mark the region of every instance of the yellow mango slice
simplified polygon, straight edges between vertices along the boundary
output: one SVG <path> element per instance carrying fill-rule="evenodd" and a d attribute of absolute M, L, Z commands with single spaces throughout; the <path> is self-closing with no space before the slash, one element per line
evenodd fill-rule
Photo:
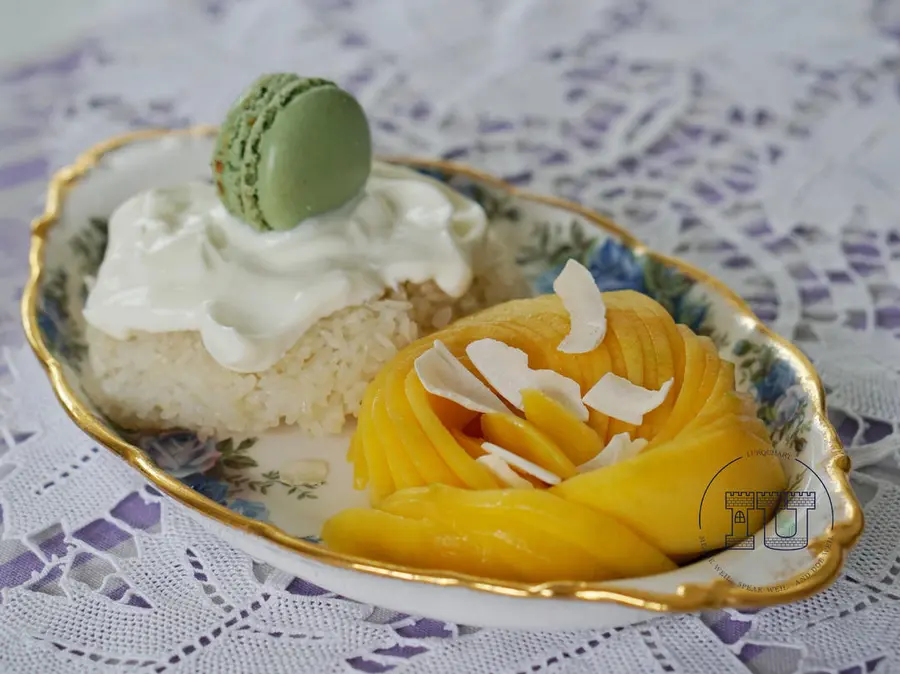
<path fill-rule="evenodd" d="M 674 563 L 659 550 L 632 532 L 615 519 L 574 503 L 568 502 L 542 490 L 519 490 L 465 491 L 436 485 L 428 488 L 397 492 L 384 502 L 383 507 L 390 512 L 428 518 L 446 518 L 440 521 L 466 522 L 467 528 L 479 528 L 489 512 L 502 514 L 504 530 L 514 537 L 525 528 L 537 529 L 542 537 L 551 541 L 558 554 L 562 554 L 565 545 L 571 554 L 589 554 L 598 565 L 595 569 L 594 580 L 647 575 L 675 569 Z M 609 536 L 597 537 L 597 531 L 602 531 Z"/>
<path fill-rule="evenodd" d="M 660 406 L 645 416 L 644 421 L 649 427 L 647 433 L 644 437 L 649 439 L 655 436 L 668 419 L 674 407 L 680 388 L 677 384 L 674 356 L 664 328 L 660 325 L 664 320 L 655 315 L 645 315 L 637 314 L 638 320 L 642 323 L 649 338 L 651 348 L 656 355 L 657 375 L 657 383 L 653 388 L 657 390 L 667 381 L 672 380 L 673 383 L 668 395 Z"/>
<path fill-rule="evenodd" d="M 644 361 L 642 347 L 634 325 L 636 319 L 627 311 L 608 307 L 607 314 L 607 334 L 604 341 L 608 343 L 613 360 L 612 372 L 642 387 L 644 379 Z M 610 418 L 607 441 L 613 436 L 626 431 L 635 438 L 637 426 L 621 420 Z M 615 354 L 616 349 L 621 355 L 621 361 L 616 363 Z M 620 372 L 616 370 L 620 367 L 624 369 Z"/>
<path fill-rule="evenodd" d="M 379 373 L 372 385 L 381 392 L 376 395 L 376 403 L 370 408 L 376 430 L 382 437 L 382 445 L 390 458 L 389 465 L 396 489 L 405 486 L 413 486 L 410 465 L 418 473 L 416 462 L 423 466 L 423 474 L 419 474 L 417 485 L 437 480 L 458 484 L 464 484 L 480 488 L 489 488 L 496 485 L 488 471 L 476 464 L 459 447 L 455 452 L 445 444 L 437 448 L 422 428 L 416 414 L 412 409 L 411 401 L 419 405 L 420 416 L 441 425 L 424 394 L 424 390 L 419 383 L 422 396 L 414 401 L 408 400 L 406 392 L 406 376 L 411 372 L 416 358 L 433 345 L 433 339 L 417 341 L 405 349 Z M 449 470 L 440 469 L 440 462 L 432 460 L 436 453 Z"/>
<path fill-rule="evenodd" d="M 676 375 L 676 362 L 669 339 L 669 332 L 674 333 L 681 342 L 674 321 L 656 301 L 644 295 L 631 291 L 624 291 L 616 293 L 609 293 L 612 306 L 618 307 L 620 303 L 623 309 L 628 311 L 634 316 L 637 332 L 641 341 L 645 360 L 645 373 L 643 387 L 657 391 L 666 381 L 673 380 L 673 384 L 667 397 L 660 406 L 646 414 L 636 436 L 647 439 L 653 438 L 668 418 L 675 404 L 680 388 L 679 379 L 681 374 Z"/>
<path fill-rule="evenodd" d="M 715 403 L 709 403 L 679 431 L 679 436 L 694 434 L 719 419 L 730 416 L 755 416 L 756 406 L 744 396 L 731 391 L 724 393 Z"/>
<path fill-rule="evenodd" d="M 522 336 L 524 345 L 523 349 L 528 355 L 528 366 L 532 369 L 548 369 L 556 371 L 568 377 L 571 372 L 571 363 L 564 365 L 563 355 L 551 346 L 555 337 L 553 331 L 548 331 L 546 323 L 542 321 L 540 326 L 530 325 L 514 322 L 507 323 Z"/>
<path fill-rule="evenodd" d="M 658 389 L 662 383 L 659 377 L 656 351 L 647 328 L 634 311 L 629 309 L 627 312 L 631 319 L 632 327 L 637 335 L 643 359 L 644 370 L 643 387 L 650 389 Z"/>
<path fill-rule="evenodd" d="M 389 371 L 373 408 L 374 421 L 388 455 L 410 457 L 410 462 L 414 466 L 411 457 L 425 453 L 435 453 L 439 451 L 420 424 L 406 393 L 406 376 L 410 370 L 397 368 Z M 437 419 L 423 394 L 421 402 L 427 407 L 430 417 Z M 394 480 L 398 488 L 403 488 L 401 476 L 393 473 Z M 462 478 L 448 458 L 443 457 L 451 471 Z M 396 460 L 389 462 L 392 472 L 401 464 Z M 421 478 L 418 484 L 425 484 L 425 479 Z"/>
<path fill-rule="evenodd" d="M 353 478 L 354 488 L 358 490 L 364 489 L 368 482 L 368 472 L 363 445 L 363 434 L 357 431 L 352 437 L 349 447 L 347 459 L 353 466 Z"/>
<path fill-rule="evenodd" d="M 609 348 L 604 341 L 590 352 L 582 354 L 563 354 L 557 351 L 558 356 L 562 363 L 557 371 L 579 383 L 582 395 L 588 391 L 604 374 L 614 370 Z M 588 425 L 604 442 L 609 434 L 610 417 L 589 407 Z M 551 326 L 556 322 L 560 324 L 554 326 L 555 334 L 554 344 L 558 347 L 558 343 L 569 331 L 569 322 L 560 316 L 553 315 L 541 316 L 540 325 Z"/>
<path fill-rule="evenodd" d="M 382 390 L 390 370 L 386 365 L 378 374 L 372 382 L 368 385 L 364 394 L 359 413 L 356 435 L 361 436 L 360 446 L 363 450 L 358 456 L 357 461 L 365 461 L 367 480 L 371 485 L 371 499 L 376 501 L 395 490 L 395 485 L 387 459 L 378 440 L 378 435 L 373 426 L 373 404 L 377 393 Z M 391 361 L 391 365 L 403 366 L 404 363 L 412 363 L 420 354 L 431 346 L 431 341 L 418 340 L 404 349 Z M 355 487 L 361 488 L 359 484 L 362 480 L 363 470 L 362 466 L 355 466 L 354 471 L 356 476 Z"/>
<path fill-rule="evenodd" d="M 607 310 L 608 332 L 615 336 L 621 349 L 626 369 L 626 372 L 620 375 L 628 378 L 638 385 L 642 385 L 644 380 L 644 353 L 637 333 L 633 315 L 627 309 Z"/>
<path fill-rule="evenodd" d="M 708 349 L 707 343 L 712 344 L 709 340 L 703 341 L 683 326 L 678 325 L 685 345 L 685 367 L 683 383 L 672 411 L 663 426 L 651 441 L 647 449 L 651 449 L 675 437 L 679 432 L 695 415 L 707 398 L 718 375 L 720 360 L 714 348 Z"/>
<path fill-rule="evenodd" d="M 412 453 L 412 459 L 425 484 L 440 483 L 461 486 L 465 483 L 450 467 L 444 457 L 456 452 L 455 448 L 444 448 L 439 445 L 444 442 L 450 442 L 448 427 L 438 415 L 432 405 L 434 397 L 428 395 L 413 369 L 407 375 L 404 385 L 404 391 L 410 407 L 430 445 Z M 404 430 L 395 428 L 389 436 L 391 442 L 402 442 L 394 436 Z"/>
<path fill-rule="evenodd" d="M 711 391 L 706 400 L 681 429 L 676 433 L 675 437 L 680 437 L 687 434 L 695 433 L 705 428 L 718 419 L 729 414 L 735 414 L 755 416 L 757 407 L 750 401 L 745 397 L 738 397 L 734 390 L 734 365 L 726 360 L 719 360 L 716 378 Z M 654 441 L 658 444 L 661 440 Z"/>
<path fill-rule="evenodd" d="M 525 418 L 554 442 L 575 466 L 585 463 L 596 456 L 604 448 L 604 443 L 592 428 L 578 419 L 573 413 L 554 400 L 537 390 L 522 390 L 522 396 Z"/>
<path fill-rule="evenodd" d="M 437 396 L 425 391 L 425 395 L 431 408 L 440 421 L 449 428 L 463 428 L 479 415 L 478 413 L 468 409 L 448 399 Z M 410 373 L 415 374 L 414 369 Z"/>
<path fill-rule="evenodd" d="M 351 439 L 351 441 L 348 446 L 348 450 L 345 457 L 347 461 L 352 463 L 354 461 L 358 451 L 361 440 L 360 441 L 361 436 L 354 434 Z"/>
<path fill-rule="evenodd" d="M 536 345 L 534 336 L 520 330 L 516 324 L 511 322 L 492 324 L 463 324 L 457 323 L 437 334 L 453 354 L 462 361 L 467 360 L 465 351 L 468 344 L 481 339 L 489 338 L 498 340 L 512 347 L 520 349 L 529 355 L 535 351 L 539 351 L 538 345 Z M 481 378 L 476 369 L 471 371 Z"/>
<path fill-rule="evenodd" d="M 644 324 L 633 311 L 626 310 L 631 315 L 634 331 L 638 338 L 643 355 L 644 369 L 644 378 L 641 385 L 650 390 L 658 390 L 664 382 L 659 379 L 656 354 L 648 330 Z M 660 425 L 660 413 L 664 408 L 660 406 L 644 415 L 642 422 L 632 434 L 632 438 L 642 438 L 647 439 L 654 436 Z"/>
<path fill-rule="evenodd" d="M 778 459 L 771 454 L 756 456 L 754 451 L 770 449 L 768 443 L 745 431 L 741 424 L 729 423 L 717 431 L 691 437 L 679 438 L 629 460 L 577 476 L 552 488 L 551 493 L 614 516 L 677 562 L 686 561 L 706 551 L 723 547 L 726 534 L 731 531 L 731 512 L 725 508 L 725 491 L 777 491 L 785 488 L 786 480 Z M 702 529 L 697 523 L 702 507 L 703 515 Z"/>
<path fill-rule="evenodd" d="M 429 521 L 408 519 L 378 510 L 355 508 L 342 511 L 325 522 L 320 535 L 328 547 L 348 554 L 401 564 L 419 549 L 427 547 L 439 529 Z M 392 540 L 367 534 L 376 531 L 392 531 Z"/>
<path fill-rule="evenodd" d="M 382 503 L 380 507 L 389 513 L 410 518 L 418 518 L 435 523 L 449 532 L 448 537 L 457 536 L 456 544 L 466 553 L 481 559 L 503 557 L 508 565 L 515 567 L 515 575 L 519 580 L 538 581 L 552 579 L 566 579 L 595 580 L 610 577 L 597 558 L 582 546 L 551 536 L 532 522 L 512 517 L 509 509 L 504 507 L 468 508 L 462 499 L 468 494 L 493 496 L 516 490 L 493 490 L 473 492 L 434 485 L 428 488 L 398 491 Z"/>
<path fill-rule="evenodd" d="M 706 354 L 707 367 L 697 395 L 695 399 L 694 407 L 695 413 L 701 409 L 706 403 L 718 383 L 723 372 L 723 362 L 718 354 L 718 350 L 712 340 L 704 336 L 695 337 L 700 343 Z M 725 373 L 727 376 L 727 367 Z"/>
<path fill-rule="evenodd" d="M 717 374 L 716 379 L 706 400 L 698 410 L 698 414 L 702 412 L 706 407 L 712 404 L 716 404 L 727 392 L 734 391 L 734 365 L 726 360 L 720 359 L 719 364 L 719 370 Z"/>
<path fill-rule="evenodd" d="M 559 331 L 554 328 L 554 322 L 559 321 L 561 317 L 549 315 L 532 324 L 515 323 L 516 327 L 521 331 L 528 333 L 533 341 L 533 350 L 529 352 L 529 368 L 534 369 L 549 369 L 557 372 L 579 383 L 583 375 L 580 364 L 577 360 L 557 350 L 557 344 L 562 338 Z M 562 332 L 563 337 L 567 333 Z"/>
<path fill-rule="evenodd" d="M 613 368 L 608 347 L 602 342 L 590 352 L 581 354 L 565 354 L 558 351 L 558 345 L 570 330 L 570 322 L 567 315 L 546 314 L 541 316 L 540 320 L 534 322 L 533 328 L 546 336 L 549 342 L 544 347 L 553 349 L 559 364 L 557 371 L 578 383 L 582 394 L 586 393 L 601 377 Z M 608 430 L 609 418 L 605 415 L 589 408 L 589 417 L 588 424 L 600 438 L 605 438 Z"/>
<path fill-rule="evenodd" d="M 605 343 L 601 343 L 591 352 L 587 354 L 579 354 L 575 356 L 581 363 L 583 374 L 580 384 L 582 396 L 605 374 L 612 371 L 613 367 L 609 348 Z M 588 426 L 593 429 L 602 442 L 608 437 L 610 420 L 608 416 L 596 410 L 588 408 L 589 415 Z"/>
<path fill-rule="evenodd" d="M 419 451 L 432 452 L 431 459 L 440 458 L 450 469 L 457 479 L 452 482 L 447 482 L 448 478 L 433 480 L 435 482 L 462 484 L 474 489 L 484 489 L 497 488 L 499 484 L 487 468 L 479 464 L 461 447 L 452 434 L 440 421 L 429 406 L 424 394 L 424 389 L 414 371 L 410 371 L 407 376 L 405 389 L 407 393 L 406 400 L 412 409 L 415 420 L 427 439 L 427 444 Z M 401 428 L 401 433 L 408 434 L 408 428 Z"/>
<path fill-rule="evenodd" d="M 618 338 L 608 325 L 604 344 L 608 351 L 611 366 L 610 371 L 618 376 L 628 378 L 628 372 L 626 364 Z M 606 442 L 614 435 L 622 432 L 626 424 L 619 420 L 608 418 L 607 431 L 606 436 L 601 438 Z"/>
<path fill-rule="evenodd" d="M 633 306 L 636 312 L 650 329 L 651 334 L 668 344 L 671 357 L 674 382 L 670 395 L 673 404 L 681 389 L 685 370 L 685 349 L 684 338 L 671 316 L 661 305 L 650 298 L 646 298 L 647 301 L 638 302 Z M 664 352 L 661 347 L 657 352 L 658 356 Z"/>
<path fill-rule="evenodd" d="M 461 536 L 433 521 L 404 517 L 379 510 L 347 509 L 326 521 L 321 534 L 323 541 L 329 548 L 345 553 L 398 565 L 411 566 L 429 570 L 446 570 L 475 575 L 514 580 L 531 580 L 521 576 L 517 569 L 519 552 L 516 547 L 499 539 L 485 546 L 480 535 Z"/>
<path fill-rule="evenodd" d="M 488 453 L 480 446 L 482 441 L 475 437 L 469 435 L 458 429 L 450 429 L 450 431 L 456 441 L 466 452 L 469 456 L 476 459 Z"/>
<path fill-rule="evenodd" d="M 363 456 L 367 469 L 367 476 L 370 487 L 370 497 L 372 501 L 376 502 L 396 489 L 388 462 L 372 424 L 371 407 L 375 396 L 374 389 L 364 397 L 364 405 L 368 404 L 369 411 L 364 417 L 361 413 L 357 433 L 363 436 L 362 444 Z"/>
<path fill-rule="evenodd" d="M 372 428 L 385 455 L 396 488 L 401 489 L 425 484 L 425 480 L 419 472 L 412 457 L 433 454 L 434 450 L 427 438 L 418 434 L 414 437 L 421 443 L 417 446 L 413 445 L 412 434 L 405 434 L 405 441 L 400 436 L 383 400 L 385 394 L 377 393 L 373 402 L 372 413 Z"/>
<path fill-rule="evenodd" d="M 574 476 L 576 472 L 576 466 L 553 440 L 526 420 L 506 414 L 489 413 L 482 416 L 481 423 L 483 435 L 486 440 L 516 454 L 564 479 Z"/>
<path fill-rule="evenodd" d="M 490 307 L 458 320 L 451 327 L 457 326 L 461 327 L 479 324 L 492 324 L 501 323 L 513 320 L 530 321 L 542 315 L 549 314 L 555 314 L 567 317 L 567 313 L 558 297 L 552 294 L 529 298 L 514 300 Z"/>

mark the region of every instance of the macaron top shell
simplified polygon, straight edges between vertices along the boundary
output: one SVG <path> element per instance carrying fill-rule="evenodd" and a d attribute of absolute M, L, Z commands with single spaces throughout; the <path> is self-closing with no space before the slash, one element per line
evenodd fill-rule
<path fill-rule="evenodd" d="M 269 229 L 284 230 L 294 228 L 304 219 L 336 209 L 346 203 L 362 190 L 371 171 L 372 153 L 370 130 L 363 110 L 354 97 L 335 86 L 322 86 L 295 97 L 276 116 L 270 128 L 262 134 L 259 152 L 257 191 L 258 206 Z"/>
<path fill-rule="evenodd" d="M 337 208 L 351 199 L 363 188 L 371 168 L 371 138 L 365 114 L 355 99 L 330 81 L 282 73 L 261 76 L 243 93 L 231 108 L 220 130 L 213 157 L 212 166 L 221 201 L 230 212 L 260 231 L 292 229 L 304 219 Z"/>

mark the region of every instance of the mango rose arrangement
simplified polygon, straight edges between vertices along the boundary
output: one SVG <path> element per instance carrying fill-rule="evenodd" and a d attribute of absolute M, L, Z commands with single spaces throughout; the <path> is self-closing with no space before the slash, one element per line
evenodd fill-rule
<path fill-rule="evenodd" d="M 369 488 L 373 509 L 345 509 L 325 523 L 321 537 L 335 550 L 385 562 L 515 581 L 605 580 L 666 572 L 723 546 L 731 529 L 731 514 L 723 505 L 725 491 L 779 491 L 785 488 L 786 477 L 752 399 L 735 390 L 733 364 L 720 358 L 712 341 L 676 323 L 655 300 L 632 291 L 600 292 L 586 268 L 570 260 L 554 284 L 555 295 L 508 302 L 474 314 L 401 350 L 367 387 L 349 452 L 357 489 Z M 769 508 L 756 528 L 775 513 Z"/>

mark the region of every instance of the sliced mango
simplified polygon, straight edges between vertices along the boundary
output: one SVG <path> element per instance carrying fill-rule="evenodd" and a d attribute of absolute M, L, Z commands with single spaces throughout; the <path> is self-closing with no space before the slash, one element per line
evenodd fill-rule
<path fill-rule="evenodd" d="M 671 570 L 676 565 L 661 552 L 613 519 L 573 503 L 562 500 L 546 491 L 494 490 L 473 492 L 434 485 L 430 487 L 397 492 L 382 503 L 381 508 L 393 514 L 428 520 L 462 533 L 503 531 L 505 540 L 514 542 L 519 551 L 520 573 L 536 579 L 571 578 L 609 579 L 633 575 L 645 575 Z M 608 539 L 599 539 L 595 533 L 601 530 L 610 534 Z"/>
<path fill-rule="evenodd" d="M 679 324 L 678 329 L 681 335 L 685 350 L 684 372 L 680 389 L 673 408 L 665 423 L 650 442 L 650 448 L 657 446 L 676 436 L 679 432 L 696 414 L 708 397 L 720 369 L 720 359 L 716 353 L 708 348 L 709 340 L 704 341 Z"/>
<path fill-rule="evenodd" d="M 427 398 L 428 404 L 442 423 L 449 428 L 463 428 L 479 415 L 478 413 L 468 409 L 455 402 L 439 396 L 437 396 L 425 391 L 425 397 Z M 415 371 L 409 372 L 415 377 Z"/>
<path fill-rule="evenodd" d="M 353 464 L 354 488 L 358 490 L 364 489 L 368 482 L 368 472 L 363 445 L 363 434 L 358 432 L 352 436 L 348 452 L 347 460 Z"/>
<path fill-rule="evenodd" d="M 522 396 L 525 418 L 554 442 L 576 467 L 596 457 L 604 447 L 604 443 L 592 428 L 578 419 L 575 415 L 562 405 L 538 390 L 522 390 Z"/>
<path fill-rule="evenodd" d="M 517 569 L 519 563 L 513 564 L 518 553 L 515 547 L 499 539 L 492 545 L 478 545 L 480 536 L 461 536 L 433 521 L 404 517 L 379 510 L 347 509 L 328 520 L 323 527 L 321 536 L 326 545 L 335 550 L 365 558 L 430 570 L 447 570 L 475 575 L 515 580 L 530 580 L 521 576 Z"/>
<path fill-rule="evenodd" d="M 485 495 L 489 498 L 512 490 L 495 490 L 472 492 L 435 485 L 429 488 L 399 491 L 384 501 L 381 506 L 386 512 L 411 518 L 420 518 L 447 529 L 458 540 L 454 543 L 477 559 L 503 558 L 507 565 L 514 567 L 515 578 L 522 580 L 535 581 L 555 578 L 598 579 L 609 577 L 609 571 L 603 568 L 598 559 L 582 546 L 554 536 L 549 536 L 533 522 L 518 520 L 511 516 L 509 509 L 503 507 L 477 508 L 468 507 L 462 497 L 469 495 Z"/>
<path fill-rule="evenodd" d="M 552 439 L 526 420 L 510 415 L 495 413 L 489 413 L 482 416 L 482 431 L 486 440 L 516 454 L 564 479 L 574 476 L 576 472 L 576 466 Z"/>
<path fill-rule="evenodd" d="M 614 362 L 613 372 L 639 386 L 643 386 L 644 374 L 644 364 L 642 348 L 633 322 L 635 319 L 627 311 L 607 311 L 608 330 L 605 341 L 610 342 L 611 350 L 617 347 L 622 359 L 619 363 Z M 625 421 L 612 418 L 610 421 L 607 442 L 612 436 L 627 431 L 633 438 L 638 427 Z M 617 367 L 622 367 L 623 371 L 617 371 Z"/>
<path fill-rule="evenodd" d="M 655 338 L 659 338 L 658 361 L 664 352 L 662 342 L 667 343 L 671 356 L 674 382 L 671 394 L 672 402 L 676 399 L 681 389 L 685 368 L 685 348 L 683 335 L 670 315 L 661 305 L 650 298 L 646 298 L 647 301 L 636 302 L 633 308 Z"/>
<path fill-rule="evenodd" d="M 445 457 L 456 454 L 456 447 L 442 447 L 442 443 L 450 444 L 453 437 L 448 437 L 449 430 L 456 426 L 447 424 L 433 407 L 433 398 L 425 390 L 414 371 L 407 373 L 404 390 L 411 409 L 431 446 L 413 453 L 413 459 L 425 485 L 437 482 L 460 486 L 466 483 L 450 467 Z M 400 442 L 392 434 L 391 442 Z M 450 405 L 456 405 L 449 401 L 445 401 Z M 444 407 L 444 413 L 449 408 Z"/>
<path fill-rule="evenodd" d="M 372 432 L 377 435 L 377 440 L 386 458 L 396 488 L 401 489 L 426 484 L 423 478 L 419 473 L 412 457 L 426 453 L 431 453 L 431 447 L 427 438 L 418 433 L 414 436 L 409 433 L 404 434 L 407 439 L 402 438 L 388 412 L 387 407 L 382 398 L 383 394 L 378 392 L 373 402 L 372 421 Z M 420 443 L 417 447 L 414 442 Z"/>
<path fill-rule="evenodd" d="M 665 380 L 660 381 L 656 352 L 647 327 L 634 311 L 628 310 L 631 316 L 634 330 L 638 337 L 640 344 L 644 362 L 644 378 L 642 384 L 645 388 L 652 390 L 658 390 Z M 633 437 L 647 439 L 653 436 L 660 425 L 660 413 L 666 409 L 662 405 L 644 415 L 641 425 L 637 428 Z"/>
<path fill-rule="evenodd" d="M 770 449 L 771 445 L 745 430 L 740 424 L 726 423 L 720 430 L 698 436 L 678 438 L 629 460 L 577 476 L 550 489 L 560 497 L 614 516 L 677 562 L 686 561 L 706 551 L 724 547 L 724 537 L 731 529 L 731 513 L 725 507 L 724 495 L 726 491 L 777 491 L 786 488 L 785 477 L 777 457 L 771 454 L 756 455 L 756 451 Z M 697 523 L 703 509 L 702 527 Z"/>
<path fill-rule="evenodd" d="M 380 443 L 377 434 L 372 428 L 373 423 L 371 408 L 375 393 L 371 388 L 364 398 L 363 404 L 366 414 L 361 413 L 357 433 L 362 436 L 361 446 L 363 451 L 361 461 L 365 461 L 366 469 L 366 477 L 370 485 L 370 496 L 372 501 L 376 502 L 394 491 L 396 487 L 386 456 Z"/>
<path fill-rule="evenodd" d="M 414 417 L 426 439 L 420 451 L 429 452 L 431 459 L 442 459 L 455 476 L 454 482 L 476 489 L 488 489 L 500 486 L 488 469 L 478 463 L 462 448 L 448 429 L 441 424 L 424 395 L 424 390 L 414 372 L 410 372 L 406 381 L 410 394 L 407 400 L 412 409 Z M 409 429 L 402 428 L 404 432 Z M 430 482 L 443 480 L 437 479 Z"/>
<path fill-rule="evenodd" d="M 605 292 L 607 331 L 605 339 L 587 354 L 564 354 L 556 348 L 570 329 L 570 318 L 556 295 L 510 302 L 479 312 L 403 349 L 367 387 L 347 458 L 354 463 L 354 485 L 369 489 L 375 510 L 347 510 L 328 521 L 322 535 L 329 546 L 349 553 L 398 564 L 522 581 L 599 580 L 660 573 L 729 543 L 732 521 L 726 502 L 727 492 L 777 492 L 785 488 L 785 475 L 752 399 L 735 391 L 734 365 L 720 357 L 713 342 L 676 323 L 659 303 L 634 291 Z M 439 338 L 470 372 L 487 383 L 465 355 L 468 344 L 490 337 L 525 352 L 532 369 L 551 369 L 577 382 L 583 395 L 608 371 L 654 391 L 669 379 L 674 382 L 666 399 L 636 426 L 591 410 L 585 422 L 540 390 L 522 390 L 522 409 L 509 414 L 481 414 L 425 391 L 413 364 Z M 525 476 L 536 489 L 509 489 L 480 461 L 487 440 L 559 476 L 562 482 L 550 488 L 536 478 Z M 576 468 L 594 458 L 614 435 L 624 432 L 650 442 L 637 456 L 579 475 Z M 772 514 L 774 496 L 767 507 L 753 513 L 751 532 Z"/>

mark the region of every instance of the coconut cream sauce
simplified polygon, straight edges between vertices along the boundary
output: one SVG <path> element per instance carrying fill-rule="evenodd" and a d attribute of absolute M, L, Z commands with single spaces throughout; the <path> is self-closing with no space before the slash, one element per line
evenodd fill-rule
<path fill-rule="evenodd" d="M 339 210 L 306 220 L 290 231 L 260 233 L 228 214 L 211 185 L 201 181 L 141 192 L 120 205 L 110 217 L 108 248 L 83 312 L 88 323 L 115 338 L 125 339 L 135 332 L 198 331 L 209 354 L 221 365 L 237 372 L 257 372 L 271 367 L 318 321 L 346 307 L 360 305 L 405 282 L 422 283 L 432 280 L 446 293 L 456 298 L 467 292 L 472 280 L 472 250 L 484 239 L 487 223 L 482 207 L 447 186 L 411 170 L 376 162 L 362 195 Z"/>

